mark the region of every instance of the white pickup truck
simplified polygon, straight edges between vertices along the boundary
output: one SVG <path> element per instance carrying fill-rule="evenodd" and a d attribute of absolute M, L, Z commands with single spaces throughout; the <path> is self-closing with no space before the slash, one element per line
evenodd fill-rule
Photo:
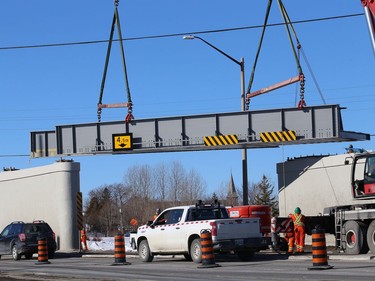
<path fill-rule="evenodd" d="M 266 241 L 263 240 L 260 225 L 259 218 L 249 218 L 233 219 L 229 218 L 226 208 L 220 206 L 220 204 L 200 204 L 188 206 L 181 206 L 165 209 L 154 221 L 150 221 L 145 225 L 139 227 L 136 234 L 133 242 L 138 249 L 140 259 L 145 262 L 152 262 L 154 255 L 184 255 L 187 260 L 191 260 L 199 264 L 202 258 L 200 236 L 202 230 L 209 230 L 211 233 L 214 252 L 232 252 L 237 253 L 241 260 L 251 260 L 256 250 L 267 249 L 268 245 Z"/>

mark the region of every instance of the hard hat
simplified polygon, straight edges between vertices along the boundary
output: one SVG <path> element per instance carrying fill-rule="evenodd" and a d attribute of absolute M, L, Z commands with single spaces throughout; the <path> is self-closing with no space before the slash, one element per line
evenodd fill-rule
<path fill-rule="evenodd" d="M 296 213 L 301 213 L 301 209 L 298 207 L 296 207 L 294 211 Z"/>

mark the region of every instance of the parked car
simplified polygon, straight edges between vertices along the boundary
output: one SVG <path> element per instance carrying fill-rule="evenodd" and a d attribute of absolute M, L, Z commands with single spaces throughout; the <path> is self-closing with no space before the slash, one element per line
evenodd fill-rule
<path fill-rule="evenodd" d="M 48 258 L 53 259 L 56 249 L 55 234 L 49 225 L 45 222 L 41 220 L 38 220 L 31 223 L 27 223 L 20 221 L 16 221 L 11 223 L 7 226 L 4 229 L 0 234 L 0 259 L 2 255 L 12 255 L 14 260 L 20 260 L 22 255 L 24 255 L 26 259 L 31 259 L 34 253 L 38 253 L 38 238 L 47 238 Z"/>

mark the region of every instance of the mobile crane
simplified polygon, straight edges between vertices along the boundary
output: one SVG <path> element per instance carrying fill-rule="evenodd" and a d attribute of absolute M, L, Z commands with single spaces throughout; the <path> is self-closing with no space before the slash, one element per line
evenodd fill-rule
<path fill-rule="evenodd" d="M 279 233 L 290 232 L 293 225 L 288 215 L 297 206 L 301 208 L 306 216 L 306 231 L 310 235 L 313 229 L 318 227 L 324 229 L 327 234 L 331 234 L 327 240 L 328 244 L 333 242 L 337 249 L 348 254 L 361 254 L 370 251 L 375 255 L 375 153 L 349 147 L 346 154 L 336 155 L 312 156 L 293 158 L 277 165 L 279 196 L 279 205 L 280 217 L 274 219 L 272 229 L 274 246 L 280 247 Z M 365 13 L 369 29 L 374 52 L 375 54 L 375 0 L 361 0 Z"/>
<path fill-rule="evenodd" d="M 307 234 L 311 234 L 312 229 L 319 227 L 325 230 L 325 232 L 332 235 L 327 238 L 327 242 L 333 239 L 337 249 L 348 254 L 358 254 L 370 252 L 375 253 L 375 152 L 369 152 L 359 149 L 348 148 L 348 153 L 337 155 L 312 156 L 293 158 L 277 165 L 279 188 L 279 203 L 280 217 L 277 224 L 278 232 L 287 232 L 288 224 L 288 213 L 298 206 L 306 217 Z"/>

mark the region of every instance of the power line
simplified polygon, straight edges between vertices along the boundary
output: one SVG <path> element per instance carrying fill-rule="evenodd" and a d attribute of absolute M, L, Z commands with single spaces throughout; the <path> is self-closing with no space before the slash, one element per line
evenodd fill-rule
<path fill-rule="evenodd" d="M 147 39 L 155 39 L 181 36 L 193 34 L 205 34 L 227 32 L 232 31 L 236 31 L 250 29 L 263 28 L 263 25 L 256 25 L 252 26 L 240 27 L 221 29 L 201 31 L 194 31 L 182 33 L 178 33 L 159 35 L 142 36 L 138 37 L 123 38 L 122 41 L 146 40 Z M 94 40 L 92 41 L 69 42 L 65 43 L 42 44 L 34 45 L 28 45 L 14 46 L 0 47 L 0 50 L 29 49 L 34 48 L 57 47 L 69 46 L 78 45 L 84 45 L 106 43 L 110 40 Z M 298 24 L 314 22 L 340 19 L 361 16 L 365 13 L 356 13 L 358 14 L 353 14 L 312 19 L 308 20 L 295 21 L 291 24 Z M 281 26 L 286 24 L 284 23 L 277 23 L 273 24 L 268 24 L 267 27 Z M 114 39 L 111 41 L 119 41 L 119 39 Z"/>
<path fill-rule="evenodd" d="M 0 158 L 7 157 L 30 157 L 30 154 L 11 154 L 7 155 L 3 154 L 5 155 L 0 155 Z"/>

